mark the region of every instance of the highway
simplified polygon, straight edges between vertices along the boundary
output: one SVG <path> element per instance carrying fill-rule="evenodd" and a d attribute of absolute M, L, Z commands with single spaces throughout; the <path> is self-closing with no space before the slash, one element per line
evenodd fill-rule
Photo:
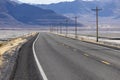
<path fill-rule="evenodd" d="M 98 45 L 90 43 L 80 41 L 72 39 L 59 36 L 54 34 L 46 33 L 40 33 L 38 36 L 34 45 L 35 54 L 37 57 L 39 64 L 42 68 L 43 72 L 41 73 L 38 67 L 38 64 L 35 62 L 32 50 L 32 43 L 34 40 L 34 39 L 25 44 L 21 50 L 21 58 L 25 57 L 23 58 L 25 59 L 19 59 L 18 66 L 16 71 L 14 80 L 42 80 L 42 78 L 45 80 L 120 80 L 120 50 L 118 49 L 114 49 L 103 46 Z M 42 74 L 44 74 L 45 75 L 40 75 L 39 72 Z"/>
<path fill-rule="evenodd" d="M 37 67 L 35 60 L 33 56 L 32 46 L 33 42 L 34 40 L 35 42 L 36 35 L 35 37 L 31 39 L 26 43 L 23 45 L 19 51 L 18 60 L 17 61 L 17 65 L 15 69 L 15 71 L 12 78 L 9 80 L 42 80 L 42 78 Z"/>

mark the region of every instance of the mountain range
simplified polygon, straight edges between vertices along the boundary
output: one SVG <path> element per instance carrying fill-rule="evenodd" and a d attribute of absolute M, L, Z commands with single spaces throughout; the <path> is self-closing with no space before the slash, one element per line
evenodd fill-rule
<path fill-rule="evenodd" d="M 42 5 L 36 5 L 38 6 L 45 9 L 49 9 L 53 10 L 58 13 L 66 15 L 70 14 L 77 15 L 81 15 L 79 16 L 86 15 L 94 15 L 94 13 L 91 9 L 97 8 L 95 7 L 97 6 L 101 9 L 102 9 L 100 12 L 100 16 L 103 17 L 107 17 L 120 18 L 120 13 L 119 15 L 120 11 L 120 7 L 119 3 L 120 5 L 120 0 L 90 0 L 92 1 L 88 0 L 74 0 L 76 1 L 68 2 L 61 2 L 56 4 Z"/>
<path fill-rule="evenodd" d="M 104 17 L 103 18 L 104 22 L 106 21 L 107 22 L 113 24 L 113 22 L 116 24 L 116 21 L 113 21 L 111 19 L 118 20 L 120 20 L 120 4 L 119 6 L 120 0 L 91 0 L 93 1 L 85 0 L 75 0 L 71 2 L 63 2 L 51 4 L 47 4 L 41 5 L 42 4 L 36 5 L 32 5 L 23 3 L 19 3 L 9 0 L 0 0 L 0 26 L 4 26 L 6 25 L 10 26 L 10 25 L 15 27 L 19 25 L 38 25 L 38 26 L 41 25 L 58 25 L 62 23 L 62 25 L 66 25 L 66 19 L 69 19 L 70 22 L 69 23 L 70 25 L 74 25 L 74 21 L 67 17 L 66 18 L 66 15 L 71 17 L 74 16 L 79 16 L 80 18 L 80 22 L 84 21 L 88 21 L 91 25 L 91 21 L 95 16 L 95 12 L 90 9 L 95 9 L 97 5 L 100 9 L 102 9 L 99 14 L 100 17 Z M 117 21 L 118 24 L 120 22 L 118 21 Z M 64 14 L 65 16 L 63 16 Z M 80 25 L 82 25 L 81 23 Z"/>
<path fill-rule="evenodd" d="M 16 26 L 21 25 L 55 25 L 60 24 L 60 20 L 62 22 L 65 22 L 66 19 L 70 19 L 66 17 L 59 14 L 58 14 L 52 10 L 48 9 L 43 9 L 39 7 L 37 7 L 33 5 L 21 3 L 17 3 L 9 0 L 0 0 L 0 26 L 4 26 L 6 25 L 10 26 L 11 25 L 13 27 L 12 25 Z M 62 23 L 64 24 L 66 23 Z"/>

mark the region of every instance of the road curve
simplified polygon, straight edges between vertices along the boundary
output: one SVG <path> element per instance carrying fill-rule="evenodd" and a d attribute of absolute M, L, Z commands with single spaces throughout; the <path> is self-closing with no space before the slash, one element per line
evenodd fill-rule
<path fill-rule="evenodd" d="M 120 80 L 120 75 L 119 77 L 120 71 L 120 63 L 119 65 L 120 57 L 120 50 L 117 50 L 101 46 L 89 43 L 82 42 L 77 40 L 73 40 L 68 38 L 61 37 L 53 34 L 47 33 L 40 33 L 37 40 L 36 40 L 34 48 L 38 59 L 48 79 L 49 80 Z"/>
<path fill-rule="evenodd" d="M 42 80 L 42 78 L 39 71 L 37 66 L 36 63 L 35 59 L 34 58 L 32 49 L 33 41 L 35 41 L 35 40 L 37 36 L 36 36 L 32 38 L 28 41 L 28 42 L 23 45 L 20 50 L 19 53 L 17 64 L 15 72 L 13 76 L 13 79 L 11 80 Z"/>

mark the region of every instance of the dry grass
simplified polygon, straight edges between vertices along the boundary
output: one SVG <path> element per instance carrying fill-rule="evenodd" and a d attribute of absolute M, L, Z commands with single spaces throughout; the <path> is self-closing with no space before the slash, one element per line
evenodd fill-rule
<path fill-rule="evenodd" d="M 0 48 L 2 45 L 2 43 L 0 43 Z"/>
<path fill-rule="evenodd" d="M 27 39 L 18 38 L 17 39 L 9 41 L 5 43 L 1 44 L 0 51 L 0 55 L 2 55 L 7 51 L 11 49 L 11 48 L 16 46 L 20 44 L 21 43 L 25 42 L 26 40 Z"/>
<path fill-rule="evenodd" d="M 2 56 L 1 58 L 0 56 L 0 68 L 2 68 L 3 60 Z"/>
<path fill-rule="evenodd" d="M 21 37 L 15 38 L 9 41 L 2 43 L 0 43 L 0 56 L 4 54 L 5 52 L 10 50 L 12 48 L 20 44 L 21 43 L 25 42 L 26 41 L 28 40 L 26 39 L 27 37 L 36 35 L 35 31 L 34 33 L 32 33 L 25 35 Z M 24 38 L 23 39 L 23 37 L 24 37 Z"/>
<path fill-rule="evenodd" d="M 30 34 L 24 35 L 24 36 L 12 39 L 11 40 L 6 42 L 0 43 L 0 69 L 2 67 L 3 63 L 3 55 L 5 52 L 9 52 L 9 55 L 11 53 L 12 49 L 13 49 L 20 44 L 26 42 L 27 41 L 27 37 L 36 35 L 36 33 L 32 33 Z"/>

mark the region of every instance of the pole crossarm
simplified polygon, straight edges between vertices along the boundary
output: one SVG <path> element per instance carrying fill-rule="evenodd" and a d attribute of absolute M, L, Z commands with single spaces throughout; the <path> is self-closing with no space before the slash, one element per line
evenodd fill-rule
<path fill-rule="evenodd" d="M 94 9 L 90 9 L 93 11 L 101 11 L 102 9 L 97 7 Z"/>

